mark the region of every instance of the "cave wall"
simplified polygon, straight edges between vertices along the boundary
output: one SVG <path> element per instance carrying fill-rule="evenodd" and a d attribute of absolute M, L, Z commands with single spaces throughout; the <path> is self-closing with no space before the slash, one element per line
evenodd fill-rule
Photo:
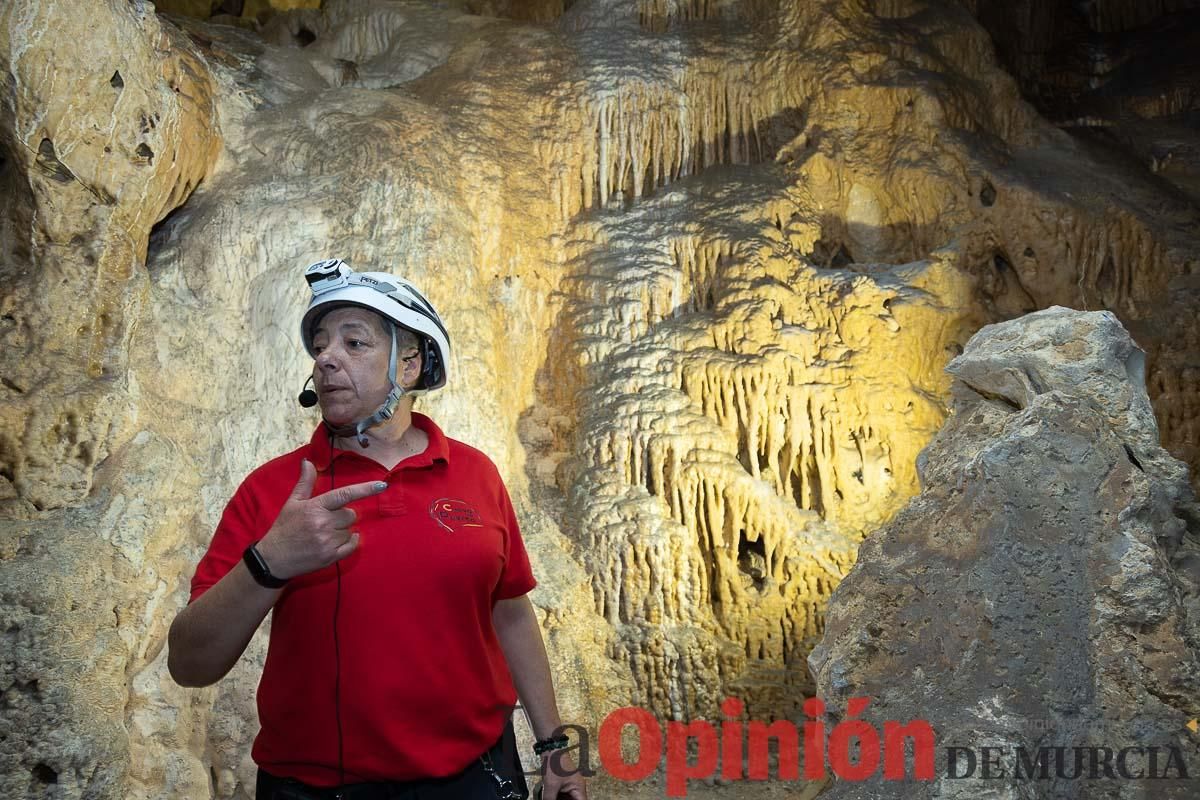
<path fill-rule="evenodd" d="M 941 369 L 982 325 L 1053 305 L 1113 310 L 1150 354 L 1148 379 L 1166 448 L 1197 464 L 1196 206 L 1144 167 L 1055 128 L 1024 100 L 970 9 L 952 1 L 692 2 L 581 0 L 568 6 L 345 0 L 231 20 L 157 14 L 149 3 L 106 0 L 50 4 L 19 0 L 0 10 L 0 55 L 8 66 L 1 112 L 4 259 L 0 452 L 0 598 L 3 785 L 7 797 L 246 797 L 253 778 L 254 692 L 265 646 L 261 635 L 218 688 L 182 691 L 165 674 L 165 634 L 226 499 L 251 468 L 302 440 L 316 421 L 293 401 L 308 367 L 294 330 L 305 300 L 301 267 L 328 255 L 405 274 L 430 295 L 455 337 L 451 387 L 417 406 L 495 459 L 512 491 L 541 584 L 534 595 L 557 673 L 564 716 L 595 726 L 610 709 L 635 702 L 675 720 L 710 714 L 721 696 L 737 694 L 756 717 L 790 715 L 813 689 L 804 660 L 823 630 L 826 601 L 854 562 L 858 543 L 920 490 L 915 457 L 947 418 L 949 380 Z"/>
<path fill-rule="evenodd" d="M 931 780 L 894 781 L 877 774 L 860 781 L 837 781 L 821 796 L 829 800 L 987 796 L 994 793 L 1050 800 L 1128 800 L 1149 796 L 1165 800 L 1195 798 L 1199 782 L 1189 764 L 1196 750 L 1192 720 L 1200 713 L 1200 512 L 1183 464 L 1163 450 L 1145 386 L 1145 356 L 1111 312 L 1085 312 L 1055 307 L 981 329 L 949 365 L 953 414 L 919 458 L 923 491 L 862 545 L 857 562 L 829 602 L 825 635 L 809 658 L 831 724 L 845 717 L 857 697 L 870 699 L 861 716 L 878 730 L 888 720 L 922 719 L 938 736 Z M 970 775 L 961 763 L 949 770 L 953 748 L 991 748 L 993 765 Z M 1119 755 L 1116 774 L 1075 760 L 1075 748 L 1106 748 Z M 1180 769 L 1162 769 L 1147 763 L 1146 753 L 1172 754 Z M 1018 747 L 1048 769 L 1021 767 Z"/>
<path fill-rule="evenodd" d="M 1160 239 L 1169 250 L 1187 252 L 1194 224 L 1188 210 L 1200 202 L 1200 5 L 1193 0 L 1142 2 L 1111 0 L 1100 2 L 997 3 L 990 0 L 962 0 L 992 37 L 1001 63 L 1015 76 L 1024 94 L 1046 118 L 1070 134 L 1075 143 L 1108 164 L 1115 180 L 1152 186 L 1179 235 L 1174 245 Z M 1098 297 L 1081 296 L 1087 307 L 1118 310 L 1138 341 L 1151 350 L 1150 388 L 1166 448 L 1190 465 L 1194 486 L 1198 467 L 1196 382 L 1197 374 L 1195 328 L 1177 314 L 1191 315 L 1198 298 L 1193 266 L 1179 272 L 1148 269 L 1162 277 L 1151 295 L 1177 298 L 1159 311 L 1121 309 L 1113 291 L 1119 263 L 1140 263 L 1140 258 L 1107 253 L 1091 245 L 1085 273 L 1095 275 Z M 1141 236 L 1130 231 L 1117 238 L 1131 243 Z M 1155 207 L 1154 201 L 1139 197 L 1137 204 L 1144 209 Z M 1152 247 L 1146 253 L 1152 261 L 1157 259 Z"/>
<path fill-rule="evenodd" d="M 989 0 L 963 0 L 994 40 L 1001 62 L 1017 78 L 1023 93 L 1048 119 L 1081 138 L 1138 164 L 1195 202 L 1200 196 L 1200 6 L 1193 0 L 1169 2 L 1132 2 L 1128 0 L 1089 3 L 1057 2 L 1000 3 Z"/>

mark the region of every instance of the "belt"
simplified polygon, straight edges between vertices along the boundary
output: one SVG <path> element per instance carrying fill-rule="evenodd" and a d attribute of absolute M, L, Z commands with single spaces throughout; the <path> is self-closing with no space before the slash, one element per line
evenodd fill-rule
<path fill-rule="evenodd" d="M 256 788 L 256 800 L 408 800 L 431 792 L 436 794 L 437 789 L 475 771 L 485 773 L 487 782 L 495 788 L 497 800 L 522 800 L 528 797 L 528 791 L 519 761 L 511 765 L 503 763 L 506 752 L 510 759 L 516 759 L 515 742 L 511 738 L 507 749 L 505 739 L 512 736 L 511 721 L 499 741 L 455 776 L 408 781 L 391 781 L 351 783 L 333 787 L 319 787 L 306 784 L 294 778 L 276 776 L 259 767 Z"/>
<path fill-rule="evenodd" d="M 416 785 L 406 788 L 403 782 L 372 782 L 349 784 L 333 787 L 316 787 L 305 784 L 293 778 L 278 777 L 259 769 L 256 793 L 257 800 L 393 800 L 413 796 Z M 418 781 L 411 784 L 421 784 Z"/>

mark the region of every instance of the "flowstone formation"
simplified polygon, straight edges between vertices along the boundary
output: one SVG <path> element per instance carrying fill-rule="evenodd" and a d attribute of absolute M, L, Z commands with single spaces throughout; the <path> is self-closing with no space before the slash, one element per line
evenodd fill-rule
<path fill-rule="evenodd" d="M 935 369 L 970 324 L 970 282 L 942 256 L 901 267 L 876 267 L 869 278 L 825 272 L 798 258 L 770 215 L 795 216 L 806 198 L 781 185 L 764 201 L 767 219 L 752 212 L 732 213 L 764 184 L 730 179 L 720 191 L 671 192 L 590 231 L 564 319 L 571 332 L 565 362 L 584 366 L 580 380 L 592 396 L 578 422 L 577 458 L 558 464 L 557 484 L 569 488 L 569 508 L 576 510 L 595 604 L 615 632 L 609 656 L 631 666 L 637 702 L 679 719 L 705 716 L 730 693 L 747 701 L 752 714 L 775 715 L 801 701 L 808 689 L 802 660 L 820 633 L 824 600 L 850 565 L 859 533 L 884 521 L 913 490 L 915 452 L 941 422 L 943 385 Z"/>
<path fill-rule="evenodd" d="M 822 798 L 947 797 L 1097 798 L 1193 798 L 1200 786 L 1193 767 L 1199 748 L 1186 723 L 1200 715 L 1200 514 L 1184 465 L 1164 451 L 1145 389 L 1145 358 L 1111 312 L 1083 313 L 1057 307 L 982 329 L 946 370 L 954 376 L 952 416 L 920 457 L 922 492 L 860 548 L 858 563 L 830 598 L 824 638 L 809 660 L 833 719 L 843 718 L 852 698 L 872 699 L 862 717 L 883 731 L 882 721 L 928 720 L 937 736 L 935 779 L 926 782 L 838 781 Z M 965 752 L 947 765 L 947 748 L 967 748 L 977 762 L 971 776 Z M 980 752 L 992 747 L 992 780 L 984 780 Z M 1021 780 L 1020 747 L 1029 760 Z"/>
<path fill-rule="evenodd" d="M 295 331 L 305 298 L 301 267 L 325 256 L 405 274 L 427 293 L 453 332 L 452 384 L 417 407 L 495 460 L 510 488 L 540 583 L 534 597 L 552 655 L 564 718 L 595 728 L 610 710 L 636 702 L 668 720 L 714 716 L 719 699 L 737 695 L 756 719 L 792 716 L 812 686 L 805 659 L 824 629 L 824 608 L 864 539 L 919 491 L 915 457 L 944 422 L 950 383 L 942 368 L 981 326 L 1056 304 L 1113 310 L 1143 345 L 1165 447 L 1197 462 L 1196 207 L 1138 165 L 1119 161 L 1045 123 L 994 59 L 987 33 L 965 7 L 949 0 L 446 2 L 371 0 L 177 3 L 164 15 L 142 0 L 13 1 L 0 7 L 2 236 L 0 498 L 8 518 L 0 533 L 1 796 L 247 798 L 253 787 L 254 694 L 266 642 L 261 634 L 217 688 L 183 691 L 166 675 L 165 635 L 225 502 L 249 470 L 307 438 L 317 419 L 294 404 L 308 366 Z"/>

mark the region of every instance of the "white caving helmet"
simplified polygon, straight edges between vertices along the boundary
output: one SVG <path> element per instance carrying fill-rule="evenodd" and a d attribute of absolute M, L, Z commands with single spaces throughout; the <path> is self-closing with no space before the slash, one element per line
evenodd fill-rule
<path fill-rule="evenodd" d="M 314 331 L 319 320 L 325 313 L 342 306 L 359 306 L 373 311 L 416 335 L 422 360 L 422 371 L 416 388 L 405 390 L 397 378 L 398 346 L 396 332 L 393 325 L 388 375 L 392 388 L 384 402 L 374 414 L 349 425 L 330 428 L 335 436 L 356 436 L 364 447 L 368 444 L 364 430 L 390 418 L 403 395 L 418 395 L 441 388 L 446 384 L 446 369 L 450 356 L 449 338 L 440 316 L 416 287 L 406 280 L 381 272 L 355 273 L 343 259 L 329 259 L 310 265 L 304 275 L 314 295 L 301 321 L 301 335 L 306 351 L 315 359 L 313 345 Z"/>

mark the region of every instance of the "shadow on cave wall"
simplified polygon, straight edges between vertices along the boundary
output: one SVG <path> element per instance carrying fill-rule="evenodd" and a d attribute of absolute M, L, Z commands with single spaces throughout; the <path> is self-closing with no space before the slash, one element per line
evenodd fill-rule
<path fill-rule="evenodd" d="M 1049 120 L 1078 138 L 1124 152 L 1144 169 L 1163 178 L 1195 201 L 1200 200 L 1200 1 L 1097 0 L 1083 4 L 1072 0 L 968 0 L 967 4 L 992 38 L 1002 63 L 1017 80 L 1025 97 Z"/>

